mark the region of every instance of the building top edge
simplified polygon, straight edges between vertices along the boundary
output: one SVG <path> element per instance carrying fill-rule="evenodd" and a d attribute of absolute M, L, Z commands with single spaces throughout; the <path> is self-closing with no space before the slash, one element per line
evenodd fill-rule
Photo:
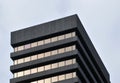
<path fill-rule="evenodd" d="M 51 34 L 57 33 L 58 32 L 63 31 L 77 27 L 77 22 L 78 18 L 77 14 L 69 16 L 59 19 L 55 20 L 41 24 L 33 26 L 23 29 L 12 32 L 11 33 L 11 45 L 12 45 L 22 42 L 37 38 L 41 36 L 41 37 L 44 36 Z"/>

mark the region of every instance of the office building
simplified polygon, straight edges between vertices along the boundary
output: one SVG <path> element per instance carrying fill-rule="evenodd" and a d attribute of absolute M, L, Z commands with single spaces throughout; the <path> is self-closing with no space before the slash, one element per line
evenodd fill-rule
<path fill-rule="evenodd" d="M 38 25 L 27 28 L 20 30 L 12 32 L 11 33 L 11 44 L 15 51 L 11 53 L 11 59 L 12 59 L 14 63 L 10 68 L 10 69 L 13 74 L 13 78 L 11 80 L 10 78 L 10 83 L 110 83 L 110 79 L 109 74 L 100 58 L 93 45 L 86 32 L 77 15 L 74 15 L 56 20 Z"/>

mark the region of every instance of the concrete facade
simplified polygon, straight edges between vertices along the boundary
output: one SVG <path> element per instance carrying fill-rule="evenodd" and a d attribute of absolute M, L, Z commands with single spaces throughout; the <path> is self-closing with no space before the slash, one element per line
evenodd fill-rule
<path fill-rule="evenodd" d="M 10 68 L 11 72 L 13 73 L 17 72 L 36 67 L 60 61 L 64 61 L 64 60 L 76 58 L 76 63 L 71 65 L 65 66 L 58 68 L 41 72 L 16 78 L 14 78 L 10 79 L 10 83 L 30 83 L 33 81 L 44 79 L 49 77 L 67 73 L 72 72 L 76 72 L 77 77 L 61 81 L 55 82 L 56 83 L 110 83 L 110 79 L 109 74 L 101 60 L 98 54 L 93 45 L 77 15 L 73 15 L 71 16 L 70 16 L 56 20 L 42 24 L 34 26 L 20 30 L 12 32 L 11 33 L 11 44 L 13 48 L 26 44 L 53 37 L 72 32 L 75 32 L 77 36 L 66 39 L 39 46 L 24 50 L 16 52 L 12 52 L 10 56 L 13 61 L 17 59 L 23 58 L 26 57 L 40 53 L 65 47 L 72 45 L 76 45 L 76 49 L 72 51 L 63 53 L 62 54 L 58 54 L 55 56 L 51 56 L 36 60 L 20 64 L 16 65 L 12 65 Z"/>

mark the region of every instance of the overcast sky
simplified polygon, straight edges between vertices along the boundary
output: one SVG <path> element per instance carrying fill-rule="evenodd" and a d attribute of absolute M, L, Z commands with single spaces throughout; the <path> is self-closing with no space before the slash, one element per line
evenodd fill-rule
<path fill-rule="evenodd" d="M 110 75 L 110 77 L 111 83 L 119 83 L 120 81 L 120 0 L 0 0 L 0 59 L 1 57 L 0 64 L 0 83 L 9 83 L 9 79 L 13 77 L 9 70 L 10 65 L 13 65 L 12 60 L 10 60 L 10 52 L 14 52 L 10 45 L 10 32 L 13 31 L 21 29 L 38 24 L 39 24 L 50 21 L 56 19 L 74 14 L 78 14 L 83 24 L 93 43 L 95 47 L 106 67 Z"/>

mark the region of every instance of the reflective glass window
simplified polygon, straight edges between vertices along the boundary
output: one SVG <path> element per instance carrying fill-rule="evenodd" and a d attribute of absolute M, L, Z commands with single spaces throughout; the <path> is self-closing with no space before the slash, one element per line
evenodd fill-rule
<path fill-rule="evenodd" d="M 31 43 L 31 47 L 36 47 L 37 46 L 37 42 L 33 42 L 35 43 Z"/>

